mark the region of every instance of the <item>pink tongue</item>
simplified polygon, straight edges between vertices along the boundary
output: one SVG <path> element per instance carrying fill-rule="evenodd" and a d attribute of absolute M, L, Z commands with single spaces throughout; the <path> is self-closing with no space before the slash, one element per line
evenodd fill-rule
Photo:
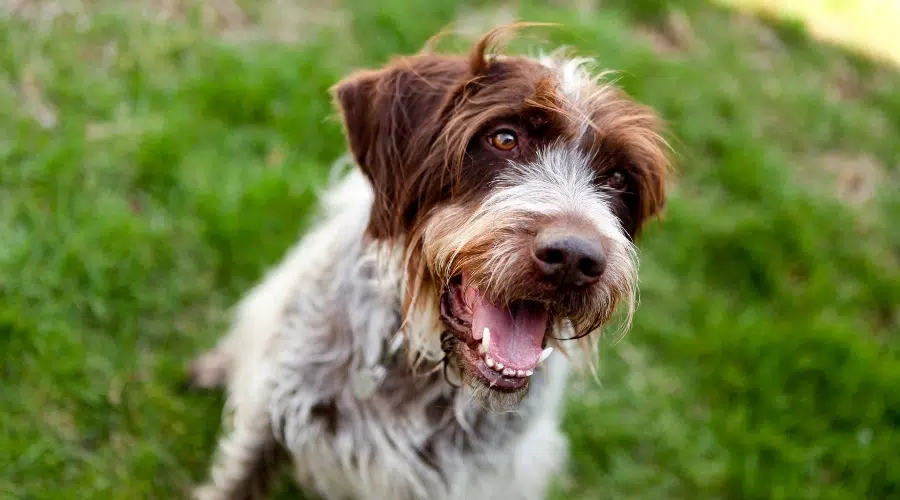
<path fill-rule="evenodd" d="M 466 301 L 473 311 L 472 326 L 473 338 L 481 341 L 485 327 L 490 330 L 490 344 L 489 353 L 495 362 L 500 362 L 506 367 L 517 370 L 533 370 L 536 366 L 543 349 L 542 345 L 548 322 L 548 315 L 544 308 L 539 304 L 522 301 L 513 302 L 509 308 L 496 307 L 476 290 L 470 289 L 466 294 Z"/>

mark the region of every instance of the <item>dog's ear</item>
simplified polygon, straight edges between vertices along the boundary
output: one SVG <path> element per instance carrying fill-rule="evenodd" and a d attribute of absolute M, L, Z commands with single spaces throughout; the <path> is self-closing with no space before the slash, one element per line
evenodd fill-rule
<path fill-rule="evenodd" d="M 398 60 L 378 71 L 364 71 L 349 76 L 334 86 L 332 92 L 342 118 L 349 148 L 356 162 L 371 182 L 376 193 L 368 233 L 375 238 L 395 237 L 409 230 L 421 203 L 435 190 L 429 177 L 438 176 L 442 165 L 433 165 L 443 143 L 439 136 L 450 112 L 456 90 L 468 79 L 470 73 L 464 58 L 433 55 L 419 55 Z"/>
<path fill-rule="evenodd" d="M 373 138 L 375 130 L 374 117 L 370 116 L 373 111 L 371 104 L 377 82 L 381 76 L 378 72 L 368 71 L 354 74 L 342 80 L 331 89 L 332 94 L 340 113 L 350 151 L 357 163 L 362 164 L 365 159 Z"/>
<path fill-rule="evenodd" d="M 673 170 L 672 159 L 668 144 L 662 137 L 663 127 L 658 117 L 647 108 L 645 116 L 636 116 L 632 117 L 636 125 L 629 130 L 631 156 L 636 177 L 634 191 L 628 201 L 630 216 L 625 228 L 633 240 L 640 235 L 642 229 L 651 219 L 660 218 L 667 201 L 667 184 Z"/>
<path fill-rule="evenodd" d="M 336 84 L 331 90 L 341 115 L 349 147 L 356 162 L 371 182 L 376 193 L 368 233 L 375 238 L 395 237 L 410 229 L 419 211 L 426 210 L 445 194 L 447 178 L 445 168 L 462 161 L 465 137 L 455 137 L 451 140 L 444 128 L 459 103 L 465 100 L 466 93 L 475 91 L 475 82 L 489 71 L 492 61 L 491 53 L 504 38 L 526 23 L 492 29 L 475 43 L 467 56 L 440 55 L 430 52 L 431 40 L 421 54 L 397 59 L 382 69 L 361 71 L 351 75 Z"/>
<path fill-rule="evenodd" d="M 639 204 L 634 211 L 636 213 L 633 220 L 629 223 L 625 229 L 633 240 L 639 237 L 645 225 L 652 219 L 661 219 L 666 203 L 667 197 L 666 176 L 662 170 L 658 170 L 653 173 L 651 178 L 644 181 L 644 185 L 640 187 L 641 191 Z"/>

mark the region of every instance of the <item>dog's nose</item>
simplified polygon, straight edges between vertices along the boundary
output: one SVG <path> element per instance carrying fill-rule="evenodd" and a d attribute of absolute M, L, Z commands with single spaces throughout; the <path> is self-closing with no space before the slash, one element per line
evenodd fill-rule
<path fill-rule="evenodd" d="M 540 231 L 535 239 L 533 250 L 533 257 L 537 267 L 547 280 L 563 285 L 582 287 L 597 282 L 605 270 L 606 262 L 606 257 L 600 237 L 566 229 L 549 228 Z"/>

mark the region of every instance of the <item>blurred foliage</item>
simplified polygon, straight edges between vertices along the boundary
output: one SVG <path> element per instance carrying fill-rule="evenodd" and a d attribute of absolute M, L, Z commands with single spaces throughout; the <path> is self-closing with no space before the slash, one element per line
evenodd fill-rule
<path fill-rule="evenodd" d="M 557 499 L 847 499 L 900 497 L 900 356 L 900 229 L 900 175 L 900 77 L 893 71 L 808 40 L 795 24 L 774 25 L 692 1 L 528 2 L 499 6 L 486 1 L 345 1 L 328 8 L 297 2 L 239 1 L 243 14 L 226 16 L 200 1 L 183 0 L 152 18 L 154 2 L 71 2 L 50 20 L 46 2 L 28 2 L 0 20 L 0 171 L 0 406 L 0 490 L 5 498 L 172 498 L 205 475 L 218 427 L 221 395 L 183 392 L 183 364 L 222 333 L 231 305 L 298 238 L 330 164 L 345 149 L 326 89 L 354 67 L 378 65 L 394 54 L 415 51 L 431 35 L 455 20 L 466 28 L 506 17 L 565 23 L 563 28 L 541 30 L 549 47 L 564 43 L 620 72 L 620 84 L 668 119 L 680 170 L 664 217 L 642 239 L 642 302 L 632 332 L 622 342 L 602 342 L 601 385 L 576 381 L 565 427 L 572 440 L 571 473 L 559 479 Z M 289 3 L 306 15 L 290 17 Z"/>

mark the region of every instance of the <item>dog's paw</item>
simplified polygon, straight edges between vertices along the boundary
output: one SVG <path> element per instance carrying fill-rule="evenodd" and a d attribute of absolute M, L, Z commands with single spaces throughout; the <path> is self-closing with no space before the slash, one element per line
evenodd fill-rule
<path fill-rule="evenodd" d="M 211 389 L 223 387 L 227 380 L 231 366 L 231 359 L 228 354 L 220 350 L 213 350 L 203 354 L 192 361 L 188 364 L 187 371 L 188 384 L 193 388 L 206 389 Z"/>

